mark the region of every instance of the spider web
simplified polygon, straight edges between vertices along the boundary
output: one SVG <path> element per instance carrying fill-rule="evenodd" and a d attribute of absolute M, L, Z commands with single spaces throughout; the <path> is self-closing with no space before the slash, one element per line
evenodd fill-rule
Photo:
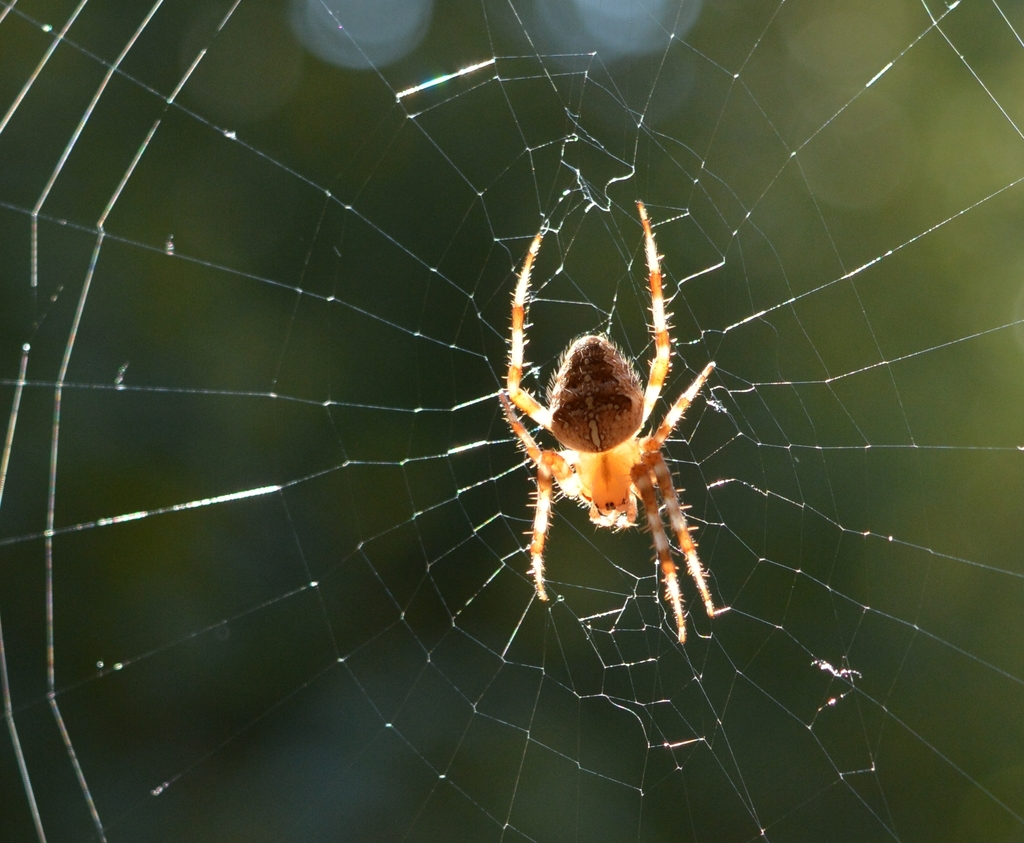
<path fill-rule="evenodd" d="M 496 1 L 393 7 L 360 15 L 344 4 L 81 3 L 0 3 L 0 401 L 8 421 L 0 471 L 0 665 L 7 732 L 0 749 L 4 840 L 54 840 L 892 840 L 1024 839 L 1022 476 L 1024 309 L 1020 248 L 1024 18 L 1015 4 L 992 2 L 629 2 L 599 6 Z M 665 448 L 717 600 L 731 611 L 709 621 L 690 580 L 680 575 L 692 634 L 680 648 L 645 532 L 596 530 L 573 502 L 557 502 L 546 560 L 551 603 L 537 602 L 527 570 L 534 478 L 500 412 L 514 275 L 535 232 L 548 230 L 532 278 L 525 385 L 540 396 L 564 346 L 581 332 L 606 331 L 643 369 L 653 352 L 637 198 L 650 211 L 671 299 L 673 364 L 655 419 L 710 359 L 718 368 Z"/>

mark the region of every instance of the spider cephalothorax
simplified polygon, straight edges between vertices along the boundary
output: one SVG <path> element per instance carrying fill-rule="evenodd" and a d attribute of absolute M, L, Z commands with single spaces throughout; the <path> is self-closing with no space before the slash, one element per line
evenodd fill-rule
<path fill-rule="evenodd" d="M 713 370 L 715 363 L 708 363 L 688 389 L 674 402 L 654 435 L 639 435 L 659 396 L 670 366 L 671 351 L 663 297 L 659 258 L 644 204 L 637 204 L 644 231 L 656 349 L 646 390 L 642 391 L 634 366 L 606 336 L 588 335 L 575 340 L 565 352 L 550 386 L 547 409 L 522 388 L 525 306 L 532 264 L 540 248 L 543 232 L 537 234 L 524 261 L 513 300 L 511 352 L 506 391 L 500 397 L 510 425 L 537 468 L 538 493 L 531 546 L 532 572 L 539 599 L 547 600 L 542 553 L 549 527 L 553 481 L 557 482 L 563 493 L 590 506 L 590 518 L 597 526 L 623 528 L 636 523 L 637 496 L 641 497 L 666 586 L 666 597 L 674 609 L 680 643 L 685 641 L 686 630 L 683 603 L 671 550 L 656 500 L 659 493 L 673 530 L 710 618 L 727 610 L 715 609 L 702 567 L 666 463 L 660 449 Z M 557 439 L 564 449 L 560 451 L 542 450 L 516 415 L 512 403 Z"/>

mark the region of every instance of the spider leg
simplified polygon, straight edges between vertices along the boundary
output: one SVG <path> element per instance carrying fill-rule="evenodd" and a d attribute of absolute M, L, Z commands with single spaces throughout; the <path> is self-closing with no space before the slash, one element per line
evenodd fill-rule
<path fill-rule="evenodd" d="M 706 574 L 699 559 L 696 548 L 672 482 L 670 471 L 661 453 L 656 451 L 644 454 L 643 458 L 645 463 L 653 472 L 657 480 L 662 499 L 665 503 L 668 516 L 679 545 L 685 556 L 689 572 L 700 591 L 709 619 L 728 611 L 728 607 L 715 608 L 706 579 Z"/>
<path fill-rule="evenodd" d="M 642 448 L 646 451 L 655 451 L 661 448 L 667 438 L 678 423 L 714 369 L 716 363 L 710 362 L 682 395 L 672 405 L 655 434 L 642 442 Z"/>
<path fill-rule="evenodd" d="M 507 390 L 510 398 L 517 406 L 540 426 L 550 430 L 552 418 L 550 410 L 542 405 L 527 391 L 520 387 L 523 371 L 523 361 L 525 341 L 525 303 L 528 290 L 532 266 L 540 248 L 543 232 L 538 232 L 531 245 L 519 274 L 512 308 L 511 352 L 507 378 Z"/>
<path fill-rule="evenodd" d="M 531 556 L 531 574 L 534 580 L 535 587 L 538 598 L 542 601 L 548 601 L 544 578 L 544 571 L 543 550 L 550 524 L 551 501 L 552 495 L 552 477 L 551 472 L 546 463 L 542 462 L 538 464 L 537 483 L 537 495 L 534 524 L 530 550 Z"/>
<path fill-rule="evenodd" d="M 550 525 L 553 487 L 552 478 L 556 479 L 570 497 L 578 494 L 579 481 L 570 464 L 557 452 L 541 449 L 516 415 L 511 403 L 504 393 L 500 393 L 500 398 L 510 426 L 524 447 L 528 455 L 537 467 L 537 498 L 530 550 L 531 558 L 531 571 L 539 600 L 548 601 L 544 580 L 543 551 Z"/>
<path fill-rule="evenodd" d="M 666 599 L 672 606 L 677 623 L 679 644 L 685 643 L 686 637 L 685 616 L 682 597 L 677 575 L 677 567 L 672 558 L 670 546 L 660 515 L 649 466 L 644 462 L 634 466 L 631 472 L 632 479 L 643 500 L 645 512 L 657 555 L 659 559 L 666 589 Z"/>
<path fill-rule="evenodd" d="M 646 260 L 649 271 L 649 283 L 652 299 L 651 307 L 656 350 L 655 357 L 652 362 L 644 399 L 643 422 L 649 417 L 659 396 L 670 367 L 670 340 L 665 310 L 660 261 L 651 227 L 644 204 L 638 200 L 637 205 L 644 231 Z"/>

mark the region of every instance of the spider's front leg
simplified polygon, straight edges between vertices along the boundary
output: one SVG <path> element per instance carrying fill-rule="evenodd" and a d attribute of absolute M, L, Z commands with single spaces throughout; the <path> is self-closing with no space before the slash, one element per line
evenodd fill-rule
<path fill-rule="evenodd" d="M 560 486 L 569 496 L 574 497 L 579 494 L 579 481 L 569 463 L 557 452 L 541 449 L 517 416 L 506 394 L 502 392 L 499 396 L 511 428 L 518 438 L 532 461 L 537 467 L 537 498 L 530 550 L 531 558 L 531 572 L 539 600 L 548 601 L 544 578 L 543 552 L 550 525 L 553 478 L 558 480 Z"/>
<path fill-rule="evenodd" d="M 672 606 L 677 623 L 679 644 L 684 644 L 686 639 L 685 617 L 683 601 L 677 575 L 677 567 L 672 558 L 670 545 L 660 515 L 650 469 L 645 461 L 634 466 L 631 472 L 633 483 L 641 495 L 652 539 L 660 564 L 666 589 L 666 599 Z"/>
<path fill-rule="evenodd" d="M 530 551 L 531 557 L 531 572 L 538 598 L 542 601 L 548 601 L 544 578 L 544 568 L 543 553 L 550 522 L 551 504 L 553 487 L 551 470 L 543 459 L 543 451 L 542 458 L 537 464 L 537 496 Z"/>
<path fill-rule="evenodd" d="M 657 451 L 644 454 L 644 461 L 653 472 L 657 480 L 662 499 L 665 504 L 669 519 L 677 538 L 678 543 L 686 558 L 688 570 L 699 590 L 709 618 L 712 618 L 727 611 L 729 607 L 716 608 L 706 581 L 706 573 L 699 559 L 697 551 L 671 478 L 671 474 L 662 454 Z"/>

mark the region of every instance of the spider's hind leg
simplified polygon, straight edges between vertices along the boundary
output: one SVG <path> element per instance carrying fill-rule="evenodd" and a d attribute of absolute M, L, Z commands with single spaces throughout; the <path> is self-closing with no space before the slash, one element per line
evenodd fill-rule
<path fill-rule="evenodd" d="M 646 261 L 648 266 L 651 301 L 652 326 L 654 331 L 655 347 L 655 357 L 652 361 L 644 400 L 643 421 L 648 419 L 658 399 L 671 365 L 671 344 L 668 325 L 668 315 L 665 309 L 660 260 L 649 219 L 643 202 L 638 201 L 637 205 L 644 232 Z"/>
<path fill-rule="evenodd" d="M 526 301 L 532 266 L 539 251 L 544 232 L 542 231 L 535 236 L 522 266 L 513 298 L 512 316 L 511 349 L 506 382 L 506 387 L 511 401 L 538 424 L 546 429 L 551 429 L 551 411 L 542 405 L 526 390 L 521 387 L 525 342 Z"/>
<path fill-rule="evenodd" d="M 645 451 L 652 451 L 661 447 L 681 419 L 688 408 L 702 388 L 704 384 L 715 368 L 715 362 L 709 362 L 685 392 L 680 395 L 672 405 L 654 435 L 648 438 L 643 444 Z"/>

